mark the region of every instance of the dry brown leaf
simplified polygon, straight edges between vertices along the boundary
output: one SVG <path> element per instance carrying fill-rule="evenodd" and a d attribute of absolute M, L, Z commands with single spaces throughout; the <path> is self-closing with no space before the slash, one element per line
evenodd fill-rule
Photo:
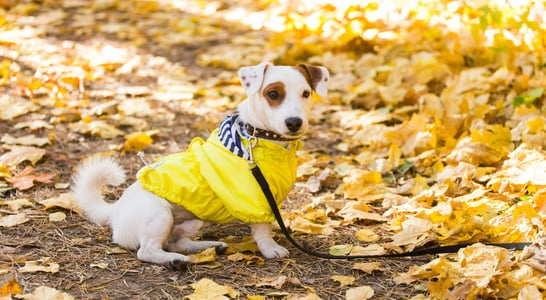
<path fill-rule="evenodd" d="M 288 278 L 287 276 L 281 275 L 282 276 L 275 277 L 271 277 L 261 278 L 259 282 L 257 284 L 256 282 L 256 287 L 264 287 L 264 286 L 268 287 L 272 287 L 276 289 L 281 289 L 282 287 L 286 282 Z"/>
<path fill-rule="evenodd" d="M 30 161 L 34 166 L 43 156 L 47 152 L 43 149 L 27 146 L 13 146 L 10 151 L 0 156 L 0 165 L 4 164 L 9 166 L 14 167 L 21 163 L 25 161 Z"/>
<path fill-rule="evenodd" d="M 351 251 L 349 255 L 379 255 L 384 254 L 386 253 L 385 248 L 380 245 L 376 244 L 372 244 L 365 247 L 359 246 L 354 246 Z"/>
<path fill-rule="evenodd" d="M 76 132 L 83 134 L 88 134 L 93 136 L 97 136 L 102 138 L 109 139 L 124 135 L 122 131 L 102 120 L 95 120 L 90 122 L 81 121 L 74 123 L 69 123 L 69 129 Z"/>
<path fill-rule="evenodd" d="M 2 142 L 6 144 L 13 145 L 33 146 L 37 146 L 40 147 L 45 145 L 50 144 L 50 142 L 49 138 L 41 138 L 37 137 L 34 135 L 28 135 L 16 138 L 8 134 L 5 134 L 0 140 Z"/>
<path fill-rule="evenodd" d="M 0 120 L 11 120 L 16 117 L 36 110 L 40 107 L 39 106 L 29 101 L 26 101 L 22 99 L 18 99 L 13 97 L 8 94 L 3 94 L 5 95 L 0 96 L 0 107 L 2 108 L 0 111 Z"/>
<path fill-rule="evenodd" d="M 0 217 L 0 227 L 11 227 L 28 222 L 31 220 L 27 217 L 26 213 L 19 213 L 15 215 L 9 215 Z"/>
<path fill-rule="evenodd" d="M 371 262 L 367 263 L 355 263 L 352 268 L 353 269 L 359 270 L 369 274 L 373 273 L 375 271 L 382 271 L 386 270 L 382 267 L 380 262 Z"/>
<path fill-rule="evenodd" d="M 13 200 L 2 202 L 4 203 L 0 203 L 0 205 L 7 205 L 9 209 L 13 211 L 17 211 L 22 208 L 25 207 L 34 207 L 34 204 L 27 199 L 22 198 L 20 199 Z"/>
<path fill-rule="evenodd" d="M 38 202 L 43 205 L 45 210 L 55 207 L 59 207 L 67 209 L 75 212 L 83 216 L 83 212 L 79 206 L 77 200 L 72 193 L 68 192 L 67 193 L 63 193 L 56 197 L 49 198 Z"/>
<path fill-rule="evenodd" d="M 53 212 L 55 213 L 50 213 L 48 217 L 49 221 L 54 222 L 58 222 L 67 220 L 66 219 L 66 214 L 63 212 Z"/>
<path fill-rule="evenodd" d="M 18 271 L 22 273 L 28 273 L 43 272 L 55 274 L 59 271 L 59 264 L 53 262 L 48 258 L 44 258 L 37 261 L 26 261 L 24 266 L 19 268 Z"/>
<path fill-rule="evenodd" d="M 369 212 L 370 208 L 367 204 L 359 201 L 347 201 L 345 205 L 337 214 L 341 217 L 343 217 L 345 221 L 352 222 L 359 220 L 362 221 L 370 221 L 383 222 L 387 220 L 386 218 L 376 213 Z"/>
<path fill-rule="evenodd" d="M 263 257 L 252 255 L 245 254 L 240 252 L 238 252 L 227 256 L 227 259 L 231 261 L 245 261 L 247 265 L 252 264 L 258 265 L 262 265 L 266 262 L 263 258 Z"/>
<path fill-rule="evenodd" d="M 19 297 L 26 300 L 42 300 L 46 299 L 65 300 L 74 300 L 74 297 L 67 293 L 62 292 L 57 290 L 56 289 L 45 286 L 41 286 L 41 287 L 36 288 L 32 294 L 28 294 L 22 295 Z"/>
<path fill-rule="evenodd" d="M 348 289 L 346 292 L 346 300 L 362 300 L 371 299 L 374 295 L 375 294 L 373 288 L 369 286 L 360 286 L 362 287 L 357 287 Z"/>

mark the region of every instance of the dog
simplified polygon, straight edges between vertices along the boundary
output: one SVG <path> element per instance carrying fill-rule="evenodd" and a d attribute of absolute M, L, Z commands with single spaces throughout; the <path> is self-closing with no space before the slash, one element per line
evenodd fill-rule
<path fill-rule="evenodd" d="M 250 172 L 250 165 L 257 164 L 262 171 L 279 206 L 291 189 L 296 179 L 296 151 L 302 147 L 300 139 L 307 130 L 310 110 L 313 103 L 313 92 L 322 97 L 326 97 L 329 72 L 325 67 L 302 64 L 294 66 L 278 66 L 265 62 L 258 65 L 240 68 L 238 75 L 248 97 L 237 106 L 237 114 L 226 117 L 206 141 L 195 137 L 186 151 L 165 156 L 139 170 L 136 181 L 126 189 L 118 200 L 112 203 L 104 201 L 101 191 L 106 184 L 116 186 L 125 182 L 125 172 L 112 157 L 92 156 L 82 161 L 73 177 L 72 191 L 88 219 L 98 224 L 111 226 L 113 242 L 127 249 L 136 250 L 139 261 L 170 266 L 177 269 L 184 269 L 190 262 L 190 258 L 182 253 L 193 253 L 212 247 L 220 251 L 227 249 L 227 244 L 219 241 L 192 240 L 206 222 L 223 223 L 241 221 L 250 225 L 252 234 L 260 252 L 266 259 L 279 259 L 287 256 L 290 252 L 272 239 L 271 224 L 275 219 L 261 188 Z"/>

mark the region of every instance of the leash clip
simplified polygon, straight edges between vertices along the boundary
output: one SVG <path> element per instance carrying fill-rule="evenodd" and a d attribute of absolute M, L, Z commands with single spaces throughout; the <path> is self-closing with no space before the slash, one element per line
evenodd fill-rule
<path fill-rule="evenodd" d="M 258 138 L 254 135 L 254 131 L 253 134 L 253 135 L 248 138 L 247 152 L 249 155 L 248 164 L 250 169 L 252 169 L 256 164 L 253 158 L 253 149 L 256 145 L 258 141 Z"/>

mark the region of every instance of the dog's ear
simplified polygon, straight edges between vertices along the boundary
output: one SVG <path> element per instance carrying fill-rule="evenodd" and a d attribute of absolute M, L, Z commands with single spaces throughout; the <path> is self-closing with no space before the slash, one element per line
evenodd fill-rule
<path fill-rule="evenodd" d="M 327 87 L 329 79 L 329 71 L 325 67 L 319 66 L 315 66 L 307 64 L 302 63 L 297 65 L 296 68 L 303 74 L 307 81 L 316 93 L 322 97 L 326 97 L 328 89 Z"/>
<path fill-rule="evenodd" d="M 264 75 L 268 67 L 273 65 L 268 62 L 263 62 L 256 66 L 243 67 L 239 69 L 238 75 L 242 84 L 246 91 L 248 96 L 252 95 L 259 91 L 263 81 Z"/>

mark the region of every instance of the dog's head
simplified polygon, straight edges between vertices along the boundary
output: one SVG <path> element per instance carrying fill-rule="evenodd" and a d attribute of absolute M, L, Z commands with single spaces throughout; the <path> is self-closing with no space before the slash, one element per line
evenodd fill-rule
<path fill-rule="evenodd" d="M 300 64 L 296 66 L 275 66 L 270 63 L 262 63 L 256 66 L 244 67 L 239 70 L 239 78 L 246 91 L 248 98 L 238 105 L 238 109 L 241 119 L 255 127 L 270 130 L 286 137 L 299 137 L 307 131 L 309 113 L 313 103 L 312 96 L 313 91 L 322 97 L 326 97 L 329 72 L 325 67 Z"/>

